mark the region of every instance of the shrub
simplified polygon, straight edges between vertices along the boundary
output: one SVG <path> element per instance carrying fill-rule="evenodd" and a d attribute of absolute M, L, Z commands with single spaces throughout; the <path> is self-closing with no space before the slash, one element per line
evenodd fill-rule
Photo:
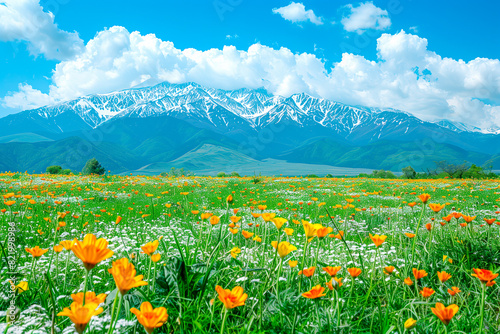
<path fill-rule="evenodd" d="M 97 175 L 102 175 L 105 173 L 105 169 L 95 158 L 91 158 L 93 159 L 88 160 L 82 171 L 83 174 L 86 175 L 94 174 Z"/>
<path fill-rule="evenodd" d="M 51 174 L 61 174 L 63 170 L 61 166 L 54 165 L 46 168 L 46 173 Z"/>

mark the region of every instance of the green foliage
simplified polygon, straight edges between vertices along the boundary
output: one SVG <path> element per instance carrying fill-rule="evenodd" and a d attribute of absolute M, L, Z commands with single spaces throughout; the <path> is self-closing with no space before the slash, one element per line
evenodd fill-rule
<path fill-rule="evenodd" d="M 224 172 L 219 172 L 217 175 L 217 177 L 223 178 L 221 177 L 225 177 L 228 175 Z"/>
<path fill-rule="evenodd" d="M 55 166 L 50 166 L 46 168 L 46 173 L 49 174 L 62 174 L 63 169 L 61 168 L 63 167 L 59 166 L 53 165 Z"/>
<path fill-rule="evenodd" d="M 95 175 L 102 175 L 105 173 L 105 169 L 95 158 L 91 158 L 93 159 L 88 160 L 82 171 L 83 174 L 86 175 L 94 174 Z"/>
<path fill-rule="evenodd" d="M 408 166 L 402 169 L 402 170 L 404 178 L 411 179 L 415 179 L 417 175 L 416 171 L 410 166 Z"/>
<path fill-rule="evenodd" d="M 234 171 L 230 174 L 232 177 L 240 177 L 239 173 L 238 173 Z"/>
<path fill-rule="evenodd" d="M 370 174 L 363 173 L 359 174 L 359 177 L 375 178 L 386 179 L 393 179 L 397 178 L 391 171 L 379 170 L 375 170 Z"/>

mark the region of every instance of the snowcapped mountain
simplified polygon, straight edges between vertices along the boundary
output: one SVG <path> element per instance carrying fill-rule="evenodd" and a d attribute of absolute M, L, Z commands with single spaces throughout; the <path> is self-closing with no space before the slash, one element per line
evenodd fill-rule
<path fill-rule="evenodd" d="M 348 105 L 303 94 L 295 94 L 289 97 L 271 95 L 262 89 L 241 89 L 229 91 L 204 87 L 194 83 L 177 84 L 161 83 L 154 86 L 136 88 L 105 94 L 89 95 L 70 101 L 10 115 L 0 119 L 0 168 L 7 170 L 43 170 L 46 166 L 58 163 L 71 169 L 80 170 L 89 158 L 96 157 L 115 169 L 125 171 L 156 163 L 163 165 L 205 144 L 229 149 L 257 160 L 272 158 L 306 164 L 389 169 L 398 171 L 410 164 L 418 170 L 434 165 L 435 161 L 445 160 L 457 162 L 469 161 L 480 165 L 490 160 L 500 165 L 500 137 L 493 130 L 486 134 L 465 125 L 444 120 L 437 123 L 426 122 L 405 112 L 391 109 L 380 109 Z"/>
<path fill-rule="evenodd" d="M 372 128 L 371 138 L 382 138 L 387 129 L 397 127 L 408 131 L 417 124 L 423 124 L 424 122 L 406 113 L 390 109 L 383 110 L 372 108 L 351 106 L 340 103 L 313 97 L 303 93 L 286 97 L 269 95 L 264 89 L 241 89 L 230 91 L 203 87 L 195 83 L 177 84 L 162 83 L 151 87 L 143 87 L 104 94 L 89 95 L 74 100 L 23 112 L 9 117 L 9 121 L 28 119 L 49 122 L 53 132 L 75 131 L 75 116 L 81 120 L 81 128 L 95 128 L 109 120 L 125 117 L 134 117 L 138 118 L 165 115 L 193 122 L 209 124 L 216 128 L 222 129 L 227 128 L 234 129 L 245 126 L 258 130 L 277 123 L 288 122 L 299 127 L 318 126 L 332 130 L 343 137 L 348 137 L 358 130 Z M 458 131 L 465 131 L 460 128 L 438 123 L 438 126 Z M 68 117 L 73 124 L 68 124 Z"/>

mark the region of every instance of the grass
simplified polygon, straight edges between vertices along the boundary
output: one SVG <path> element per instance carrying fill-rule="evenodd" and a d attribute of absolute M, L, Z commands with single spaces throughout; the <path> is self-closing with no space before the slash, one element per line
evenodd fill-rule
<path fill-rule="evenodd" d="M 499 226 L 494 221 L 491 226 L 482 219 L 499 218 L 500 181 L 335 179 L 279 178 L 264 178 L 257 184 L 250 178 L 215 178 L 205 177 L 169 178 L 138 176 L 111 176 L 95 177 L 16 174 L 0 174 L 2 241 L 0 308 L 0 332 L 15 333 L 75 332 L 69 317 L 56 315 L 72 303 L 71 294 L 84 291 L 86 272 L 81 260 L 70 251 L 55 252 L 53 247 L 64 240 L 82 239 L 89 233 L 107 240 L 114 256 L 100 262 L 89 273 L 86 290 L 107 294 L 102 313 L 93 317 L 84 333 L 108 333 L 113 316 L 116 320 L 113 333 L 145 333 L 144 329 L 130 309 L 149 301 L 155 308 L 166 307 L 169 319 L 155 333 L 454 333 L 497 333 L 500 329 L 499 309 L 500 293 L 496 284 L 487 287 L 472 275 L 474 267 L 499 272 L 500 256 Z M 133 288 L 121 298 L 109 269 L 120 258 L 127 258 L 148 285 Z M 248 296 L 243 305 L 226 310 L 215 289 L 217 285 L 229 290 L 240 285 Z M 447 327 L 431 311 L 438 302 L 460 308 Z M 303 220 L 332 229 L 327 236 L 306 238 Z M 282 258 L 270 244 L 277 240 L 286 241 L 297 248 Z M 157 263 L 141 251 L 141 245 L 159 240 L 155 253 L 162 255 Z M 274 214 L 288 220 L 279 230 L 272 221 L 264 221 L 267 215 L 255 217 L 251 214 Z M 318 285 L 326 289 L 321 297 L 312 300 L 301 295 Z M 328 266 L 341 266 L 336 278 L 341 280 L 341 287 L 322 268 Z M 36 259 L 24 249 L 36 246 L 49 250 Z M 441 218 L 456 212 L 475 219 L 463 226 L 465 217 L 452 218 L 448 223 Z M 28 291 L 19 289 L 12 298 L 10 283 L 28 282 Z M 9 322 L 6 311 L 13 299 L 15 304 L 17 319 Z M 386 235 L 386 239 L 377 249 L 369 234 Z M 215 226 L 200 216 L 205 212 L 221 218 Z M 437 271 L 445 271 L 453 276 L 442 284 L 437 277 Z M 299 270 L 316 266 L 312 277 L 297 274 Z M 428 203 L 446 204 L 439 213 L 433 213 Z M 415 281 L 413 269 L 425 270 L 427 276 Z M 418 321 L 413 329 L 405 329 L 404 324 L 409 317 Z M 361 268 L 360 276 L 351 277 L 347 268 Z M 424 287 L 433 289 L 435 293 L 426 298 L 420 293 Z M 417 195 L 430 193 L 431 199 L 424 205 Z M 453 296 L 447 291 L 456 286 L 462 291 Z M 9 238 L 9 227 L 15 227 L 15 240 Z M 385 274 L 384 267 L 394 266 L 392 274 Z M 254 234 L 246 240 L 243 230 Z M 409 238 L 404 233 L 414 233 L 417 237 Z M 234 200 L 230 204 L 226 199 L 230 194 Z M 402 282 L 409 277 L 413 285 Z M 292 268 L 289 261 L 298 261 Z"/>

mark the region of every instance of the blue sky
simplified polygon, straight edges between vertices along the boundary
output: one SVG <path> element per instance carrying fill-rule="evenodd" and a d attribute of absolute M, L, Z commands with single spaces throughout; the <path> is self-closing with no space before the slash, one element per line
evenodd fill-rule
<path fill-rule="evenodd" d="M 55 103 L 82 95 L 129 88 L 148 77 L 176 82 L 196 80 L 203 84 L 225 89 L 264 86 L 273 93 L 285 95 L 301 91 L 346 103 L 407 110 L 423 118 L 447 118 L 466 122 L 470 109 L 490 123 L 500 125 L 498 110 L 500 84 L 487 75 L 499 73 L 500 29 L 496 20 L 500 11 L 500 3 L 493 1 L 414 1 L 392 0 L 367 2 L 343 1 L 252 1 L 246 0 L 166 1 L 20 0 L 0 0 L 0 21 L 12 20 L 0 25 L 0 116 L 32 107 Z M 203 54 L 201 64 L 191 65 L 201 57 L 177 53 L 191 48 L 196 51 L 221 50 L 230 45 L 235 46 L 235 52 L 248 52 L 252 46 L 261 45 L 267 48 L 254 51 L 263 57 L 259 60 L 238 60 L 221 73 L 211 67 L 218 56 L 217 52 Z M 141 50 L 136 58 L 119 49 L 118 36 L 131 39 L 136 30 L 141 41 L 149 34 L 155 35 L 159 50 L 161 42 L 173 42 L 172 50 L 144 52 L 140 43 L 129 47 L 130 52 Z M 390 76 L 382 91 L 370 87 Z M 427 68 L 431 76 L 417 75 L 409 81 L 408 76 Z M 99 81 L 103 73 L 112 73 L 108 84 Z M 116 69 L 111 63 L 118 58 L 123 67 Z M 92 72 L 97 66 L 110 66 L 97 73 Z M 227 72 L 248 73 L 246 78 Z M 85 50 L 93 40 L 94 50 Z M 172 52 L 183 59 L 172 60 Z M 42 18 L 32 25 L 33 16 Z M 455 83 L 458 79 L 464 82 L 459 88 Z M 37 35 L 30 24 L 42 32 Z M 418 89 L 418 94 L 404 91 Z M 53 20 L 48 16 L 47 11 L 53 12 Z M 292 60 L 293 55 L 306 55 Z M 289 53 L 278 52 L 285 47 Z M 109 30 L 117 26 L 124 30 Z M 221 61 L 227 64 L 226 54 Z M 288 71 L 296 76 L 285 76 Z M 256 71 L 261 77 L 252 77 Z M 477 57 L 486 59 L 478 63 Z M 170 72 L 175 67 L 176 75 Z M 145 61 L 141 66 L 133 65 Z"/>

